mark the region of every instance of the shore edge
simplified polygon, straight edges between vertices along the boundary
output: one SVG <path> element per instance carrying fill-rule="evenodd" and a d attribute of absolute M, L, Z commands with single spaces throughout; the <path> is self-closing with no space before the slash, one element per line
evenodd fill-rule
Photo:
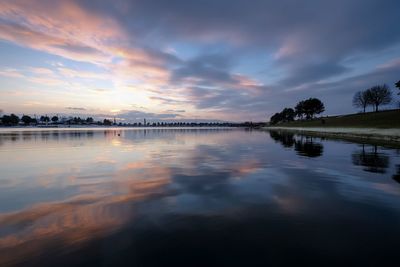
<path fill-rule="evenodd" d="M 400 144 L 400 129 L 398 128 L 383 129 L 375 128 L 338 128 L 306 127 L 284 127 L 275 126 L 271 127 L 264 127 L 261 129 L 268 130 L 281 130 L 307 134 L 348 139 L 349 138 L 354 139 L 358 139 L 379 141 L 392 142 Z"/>

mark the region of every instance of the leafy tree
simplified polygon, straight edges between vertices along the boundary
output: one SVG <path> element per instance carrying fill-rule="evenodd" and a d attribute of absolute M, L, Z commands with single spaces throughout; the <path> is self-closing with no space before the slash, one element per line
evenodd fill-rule
<path fill-rule="evenodd" d="M 284 121 L 293 121 L 295 117 L 295 111 L 291 108 L 284 108 L 284 109 L 281 113 Z"/>
<path fill-rule="evenodd" d="M 316 98 L 309 98 L 309 99 L 301 101 L 296 105 L 295 110 L 296 115 L 301 118 L 304 116 L 308 119 L 312 118 L 317 114 L 323 113 L 325 109 L 324 105 L 321 100 L 320 100 Z"/>
<path fill-rule="evenodd" d="M 31 117 L 27 115 L 23 115 L 21 118 L 21 121 L 25 124 L 27 125 L 31 123 L 32 122 L 32 118 Z"/>
<path fill-rule="evenodd" d="M 90 124 L 90 123 L 94 123 L 92 122 L 94 121 L 92 117 L 88 117 L 86 120 L 86 122 Z"/>
<path fill-rule="evenodd" d="M 2 118 L 2 122 L 4 125 L 8 125 L 11 124 L 11 117 L 8 115 L 3 115 Z"/>
<path fill-rule="evenodd" d="M 367 91 L 360 91 L 356 92 L 353 98 L 353 106 L 356 107 L 363 108 L 363 112 L 365 113 L 366 109 L 367 106 L 371 104 L 370 99 L 369 92 Z"/>
<path fill-rule="evenodd" d="M 391 103 L 392 99 L 392 94 L 390 88 L 385 84 L 381 85 L 378 85 L 371 88 L 367 90 L 368 97 L 371 104 L 375 105 L 375 111 L 378 112 L 378 109 L 380 105 L 385 105 Z"/>
<path fill-rule="evenodd" d="M 57 123 L 59 119 L 58 116 L 53 116 L 51 119 L 51 120 L 53 123 Z"/>
<path fill-rule="evenodd" d="M 400 90 L 400 79 L 399 81 L 395 83 L 395 86 Z M 400 95 L 400 91 L 399 91 L 398 95 Z"/>
<path fill-rule="evenodd" d="M 295 111 L 291 108 L 284 108 L 282 112 L 278 113 L 276 113 L 271 117 L 270 122 L 273 125 L 278 123 L 281 122 L 293 121 L 295 116 Z"/>
<path fill-rule="evenodd" d="M 270 119 L 270 123 L 274 125 L 282 121 L 282 114 L 280 113 L 275 113 Z"/>
<path fill-rule="evenodd" d="M 50 121 L 50 119 L 47 115 L 45 116 L 41 116 L 40 119 L 41 122 L 46 122 L 46 123 Z"/>
<path fill-rule="evenodd" d="M 103 124 L 108 126 L 112 125 L 112 121 L 107 119 L 104 119 L 103 122 Z"/>
<path fill-rule="evenodd" d="M 295 112 L 296 116 L 298 116 L 301 120 L 305 114 L 304 105 L 304 101 L 300 101 L 300 103 L 299 101 L 295 107 Z"/>
<path fill-rule="evenodd" d="M 311 118 L 312 118 L 317 114 L 319 114 L 325 111 L 325 109 L 324 105 L 321 100 L 320 100 L 316 98 L 310 98 L 304 101 L 304 108 L 305 114 L 308 119 Z"/>
<path fill-rule="evenodd" d="M 11 114 L 10 117 L 11 124 L 15 124 L 14 125 L 19 123 L 20 120 L 18 116 L 14 114 Z"/>
<path fill-rule="evenodd" d="M 10 114 L 12 115 L 3 115 L 2 119 L 2 123 L 5 125 L 15 125 L 19 123 L 19 117 L 14 114 Z"/>

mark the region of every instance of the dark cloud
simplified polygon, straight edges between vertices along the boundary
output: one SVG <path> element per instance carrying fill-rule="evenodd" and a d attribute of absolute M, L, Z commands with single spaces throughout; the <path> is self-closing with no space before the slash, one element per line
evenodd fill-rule
<path fill-rule="evenodd" d="M 87 46 L 78 44 L 68 43 L 63 43 L 65 44 L 60 44 L 52 45 L 52 47 L 53 47 L 65 50 L 71 52 L 79 54 L 91 54 L 95 55 L 98 54 L 102 54 L 101 51 L 98 50 L 92 47 Z"/>
<path fill-rule="evenodd" d="M 290 70 L 290 76 L 280 81 L 282 85 L 289 86 L 297 86 L 302 84 L 316 81 L 336 75 L 342 74 L 350 70 L 344 66 L 335 63 L 329 62 L 323 62 L 325 63 L 309 64 L 302 66 L 297 66 Z"/>
<path fill-rule="evenodd" d="M 148 98 L 151 98 L 149 99 L 160 101 L 164 104 L 183 104 L 188 102 L 183 100 L 178 100 L 165 97 L 152 96 Z"/>
<path fill-rule="evenodd" d="M 205 54 L 189 60 L 185 62 L 178 68 L 174 69 L 172 77 L 172 82 L 178 82 L 183 79 L 190 78 L 194 78 L 201 81 L 203 84 L 207 84 L 212 85 L 216 83 L 225 82 L 234 82 L 232 75 L 226 70 L 230 67 L 229 65 L 229 61 L 226 56 L 220 55 L 213 55 Z"/>

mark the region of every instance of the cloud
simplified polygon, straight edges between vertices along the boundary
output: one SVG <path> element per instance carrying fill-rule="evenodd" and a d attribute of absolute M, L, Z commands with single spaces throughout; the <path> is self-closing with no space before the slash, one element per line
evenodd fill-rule
<path fill-rule="evenodd" d="M 84 79 L 76 83 L 79 88 L 107 88 L 98 82 L 109 82 L 118 96 L 113 99 L 125 99 L 128 91 L 133 95 L 139 91 L 153 102 L 153 108 L 159 104 L 170 105 L 164 109 L 177 110 L 192 110 L 196 113 L 218 112 L 222 116 L 239 116 L 233 111 L 238 110 L 245 116 L 262 118 L 263 114 L 291 105 L 304 96 L 315 96 L 324 91 L 332 92 L 330 102 L 339 99 L 330 88 L 332 82 L 349 81 L 352 74 L 355 80 L 388 61 L 400 51 L 400 29 L 398 25 L 398 1 L 359 0 L 349 1 L 341 0 L 331 2 L 312 0 L 300 4 L 289 0 L 278 1 L 208 0 L 198 2 L 179 0 L 168 1 L 118 0 L 112 2 L 102 1 L 38 1 L 15 0 L 2 3 L 0 7 L 0 38 L 24 47 L 28 47 L 78 62 L 75 66 L 56 66 L 54 70 L 65 82 L 57 81 L 60 77 L 29 77 L 34 83 L 60 87 L 72 78 Z M 82 62 L 96 65 L 96 72 L 80 67 Z M 15 78 L 24 78 L 15 73 L 4 71 L 0 75 Z M 121 103 L 117 109 L 127 108 Z M 332 113 L 338 110 L 326 108 Z M 125 90 L 132 84 L 132 90 Z"/>
<path fill-rule="evenodd" d="M 104 62 L 108 61 L 107 55 L 106 57 L 103 52 L 90 47 L 91 53 L 82 52 L 82 50 L 90 50 L 86 45 L 77 43 L 72 43 L 63 37 L 52 36 L 29 28 L 22 25 L 11 23 L 0 23 L 0 38 L 36 49 L 41 50 L 70 59 L 78 61 Z"/>
<path fill-rule="evenodd" d="M 183 113 L 186 111 L 184 110 L 166 110 L 166 112 L 170 112 Z"/>
<path fill-rule="evenodd" d="M 79 107 L 67 107 L 65 108 L 69 110 L 80 111 L 85 111 L 86 109 L 87 108 Z"/>
<path fill-rule="evenodd" d="M 4 68 L 6 69 L 1 69 L 0 71 L 0 75 L 3 76 L 17 78 L 21 78 L 25 77 L 25 75 L 16 69 L 10 68 Z"/>
<path fill-rule="evenodd" d="M 123 119 L 128 121 L 132 121 L 141 120 L 145 118 L 148 120 L 154 120 L 173 119 L 178 118 L 182 115 L 178 114 L 175 110 L 175 113 L 156 113 L 144 112 L 137 110 L 125 110 L 120 113 L 116 114 L 119 119 Z"/>

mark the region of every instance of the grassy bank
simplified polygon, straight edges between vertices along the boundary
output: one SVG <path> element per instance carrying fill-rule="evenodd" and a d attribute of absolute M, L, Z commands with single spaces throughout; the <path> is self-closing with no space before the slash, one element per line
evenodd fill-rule
<path fill-rule="evenodd" d="M 338 116 L 332 116 L 326 117 L 310 120 L 297 121 L 282 123 L 275 126 L 282 127 L 319 127 L 317 128 L 326 127 L 335 127 L 364 128 L 400 128 L 400 110 L 390 110 L 386 111 L 353 114 Z"/>

